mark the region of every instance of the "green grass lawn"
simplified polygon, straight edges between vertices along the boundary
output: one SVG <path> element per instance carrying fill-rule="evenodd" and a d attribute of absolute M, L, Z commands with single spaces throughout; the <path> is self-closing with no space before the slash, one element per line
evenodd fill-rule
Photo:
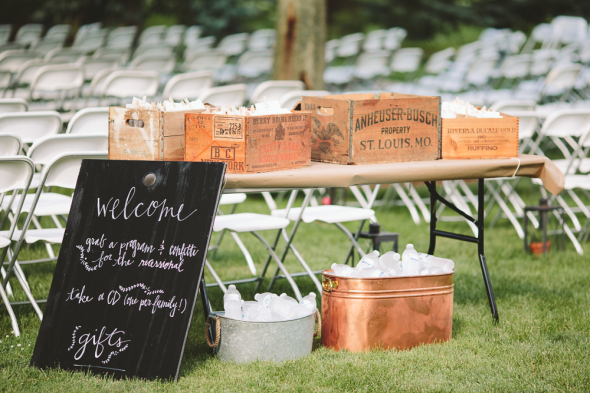
<path fill-rule="evenodd" d="M 302 391 L 389 391 L 396 390 L 429 391 L 473 390 L 486 391 L 586 391 L 590 389 L 590 246 L 584 243 L 585 256 L 578 255 L 566 241 L 566 252 L 552 252 L 540 259 L 524 253 L 522 243 L 507 220 L 501 220 L 494 228 L 486 230 L 486 255 L 500 316 L 498 325 L 492 321 L 474 244 L 438 239 L 436 254 L 453 259 L 456 265 L 452 340 L 448 343 L 423 346 L 406 351 L 380 350 L 364 353 L 336 352 L 321 346 L 319 338 L 315 340 L 312 354 L 305 358 L 280 364 L 261 362 L 240 365 L 221 362 L 213 356 L 205 341 L 201 302 L 197 302 L 178 382 L 132 380 L 120 380 L 79 372 L 33 369 L 29 364 L 40 323 L 31 306 L 16 306 L 22 337 L 14 337 L 5 307 L 0 307 L 0 391 L 34 391 L 53 392 L 76 391 Z M 347 247 L 345 237 L 334 226 L 316 224 L 301 224 L 295 244 L 314 270 L 327 268 L 334 262 L 342 263 Z M 400 247 L 411 241 L 418 251 L 426 251 L 429 241 L 427 224 L 415 225 L 404 207 L 378 210 L 378 218 L 384 230 L 400 232 Z M 245 278 L 251 276 L 246 263 L 229 235 L 212 262 L 223 279 Z M 23 267 L 35 294 L 41 299 L 47 296 L 55 263 L 41 265 Z M 244 234 L 243 238 L 260 270 L 266 252 L 253 236 Z M 252 195 L 237 211 L 268 212 L 262 199 Z M 222 309 L 222 291 L 211 287 L 209 293 L 214 309 Z M 467 225 L 460 223 L 442 223 L 442 229 L 469 234 Z M 37 245 L 23 251 L 21 260 L 43 255 L 44 249 Z M 303 295 L 315 289 L 309 278 L 295 279 Z M 253 285 L 240 285 L 239 289 L 246 300 L 253 299 Z M 286 281 L 281 280 L 272 292 L 292 294 Z M 292 255 L 285 264 L 291 272 L 303 271 Z M 16 300 L 24 300 L 23 293 L 15 290 Z M 13 289 L 19 284 L 12 279 Z M 267 240 L 274 236 L 266 232 Z"/>

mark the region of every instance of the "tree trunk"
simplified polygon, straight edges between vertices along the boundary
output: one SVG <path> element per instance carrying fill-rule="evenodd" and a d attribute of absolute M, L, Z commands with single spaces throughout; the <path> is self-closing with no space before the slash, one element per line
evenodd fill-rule
<path fill-rule="evenodd" d="M 326 37 L 326 0 L 279 0 L 278 3 L 276 28 L 277 32 L 277 38 L 274 65 L 273 79 L 282 80 L 302 80 L 309 90 L 324 89 L 323 74 L 325 65 L 324 54 L 324 48 Z"/>

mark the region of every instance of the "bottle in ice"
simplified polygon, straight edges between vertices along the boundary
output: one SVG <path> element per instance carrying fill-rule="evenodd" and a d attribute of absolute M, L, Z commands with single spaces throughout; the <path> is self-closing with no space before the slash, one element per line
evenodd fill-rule
<path fill-rule="evenodd" d="M 334 275 L 342 277 L 348 277 L 354 270 L 355 269 L 350 266 L 345 264 L 339 264 L 333 263 L 331 267 L 331 268 L 334 272 Z"/>
<path fill-rule="evenodd" d="M 224 296 L 224 304 L 225 316 L 229 318 L 238 319 L 242 319 L 243 315 L 242 314 L 241 300 L 241 296 L 239 292 L 234 285 L 230 285 L 227 291 Z"/>
<path fill-rule="evenodd" d="M 429 267 L 439 267 L 443 269 L 444 273 L 451 273 L 454 269 L 454 263 L 452 260 L 444 258 L 436 257 L 432 255 L 427 254 L 419 253 L 419 257 L 423 265 L 423 268 Z"/>
<path fill-rule="evenodd" d="M 378 267 L 379 261 L 379 251 L 376 250 L 371 253 L 369 253 L 362 257 L 357 266 L 358 269 L 369 268 L 374 268 Z"/>
<path fill-rule="evenodd" d="M 414 248 L 413 244 L 407 244 L 406 248 L 402 255 L 402 270 L 404 276 L 415 276 L 420 275 L 420 264 L 418 254 Z"/>
<path fill-rule="evenodd" d="M 317 306 L 316 298 L 316 294 L 312 292 L 310 292 L 307 296 L 303 297 L 299 305 L 307 311 L 306 315 L 312 314 L 316 310 Z"/>

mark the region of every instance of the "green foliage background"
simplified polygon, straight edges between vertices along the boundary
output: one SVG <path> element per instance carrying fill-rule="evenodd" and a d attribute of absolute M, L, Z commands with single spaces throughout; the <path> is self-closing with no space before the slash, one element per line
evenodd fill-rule
<path fill-rule="evenodd" d="M 437 35 L 455 32 L 460 26 L 507 27 L 528 33 L 536 24 L 549 21 L 556 15 L 572 15 L 590 18 L 590 2 L 573 0 L 357 0 L 326 0 L 328 5 L 328 36 L 332 38 L 354 32 L 399 26 L 408 30 L 408 38 L 415 40 L 431 39 Z M 198 24 L 204 26 L 205 33 L 219 36 L 274 26 L 277 0 L 32 0 L 5 0 L 0 15 L 0 24 L 9 23 L 16 27 L 26 23 L 43 23 L 47 26 L 60 23 L 71 23 L 75 28 L 83 24 L 101 21 L 106 26 L 136 25 L 143 27 L 158 24 L 180 24 L 191 25 Z"/>

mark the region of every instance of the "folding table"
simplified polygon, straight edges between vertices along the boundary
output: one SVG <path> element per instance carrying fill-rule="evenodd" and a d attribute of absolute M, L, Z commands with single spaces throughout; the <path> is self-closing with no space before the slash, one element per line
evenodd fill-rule
<path fill-rule="evenodd" d="M 275 191 L 331 187 L 348 187 L 357 185 L 392 184 L 411 182 L 425 182 L 430 193 L 430 238 L 429 255 L 434 253 L 437 237 L 443 237 L 477 244 L 480 265 L 492 315 L 495 320 L 499 318 L 486 262 L 484 246 L 484 179 L 491 178 L 517 176 L 539 178 L 548 191 L 557 196 L 564 188 L 564 175 L 547 157 L 531 155 L 519 155 L 518 158 L 505 159 L 457 160 L 444 160 L 355 165 L 342 165 L 314 162 L 308 167 L 274 172 L 251 174 L 226 174 L 224 193 Z M 436 181 L 453 180 L 459 179 L 478 179 L 478 209 L 477 218 L 469 216 L 439 194 L 436 189 Z M 478 236 L 469 236 L 437 230 L 436 205 L 439 201 L 456 212 L 478 228 Z M 295 222 L 285 250 L 288 250 L 301 218 Z M 202 300 L 207 304 L 205 283 L 201 281 Z M 302 212 L 309 202 L 307 197 L 302 206 Z M 208 313 L 207 306 L 204 313 Z"/>

